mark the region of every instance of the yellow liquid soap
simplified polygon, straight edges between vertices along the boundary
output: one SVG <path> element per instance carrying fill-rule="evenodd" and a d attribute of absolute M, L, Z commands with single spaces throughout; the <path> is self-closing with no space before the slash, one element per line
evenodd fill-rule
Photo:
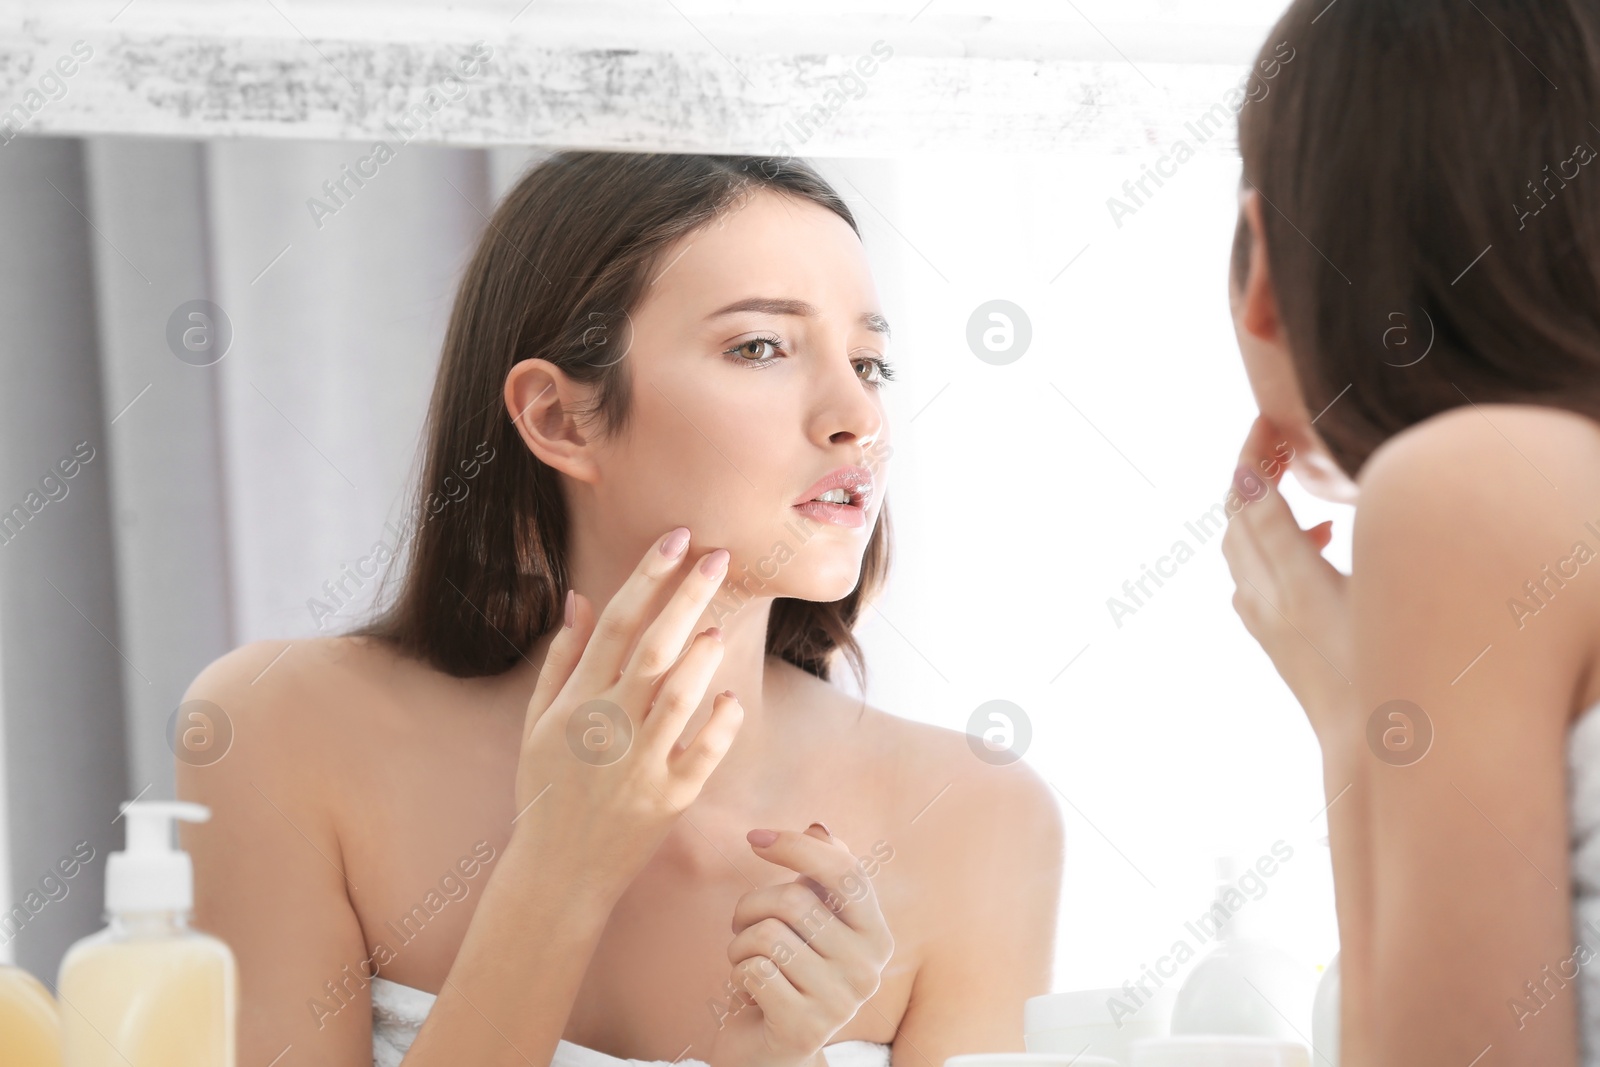
<path fill-rule="evenodd" d="M 0 966 L 0 1063 L 8 1067 L 62 1067 L 62 1040 L 57 1003 L 47 988 L 27 971 L 17 967 Z"/>
<path fill-rule="evenodd" d="M 190 857 L 171 843 L 173 820 L 206 821 L 211 813 L 205 806 L 183 801 L 135 801 L 123 805 L 118 818 L 125 821 L 127 848 L 108 854 L 105 878 L 107 927 L 72 944 L 61 961 L 57 991 L 61 1017 L 64 1067 L 236 1067 L 237 969 L 233 953 L 223 941 L 190 927 L 194 874 Z"/>
<path fill-rule="evenodd" d="M 115 916 L 110 927 L 77 942 L 63 958 L 58 986 L 65 1067 L 235 1067 L 237 972 L 234 956 L 224 942 L 189 928 L 181 912 L 154 912 Z"/>

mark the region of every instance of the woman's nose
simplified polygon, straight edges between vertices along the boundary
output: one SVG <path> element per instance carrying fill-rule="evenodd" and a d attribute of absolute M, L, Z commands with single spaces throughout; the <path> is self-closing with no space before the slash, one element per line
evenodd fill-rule
<path fill-rule="evenodd" d="M 885 419 L 881 404 L 872 394 L 870 385 L 866 385 L 852 369 L 839 385 L 840 375 L 829 375 L 827 398 L 822 407 L 825 430 L 831 443 L 839 443 L 853 440 L 870 452 L 885 431 Z"/>

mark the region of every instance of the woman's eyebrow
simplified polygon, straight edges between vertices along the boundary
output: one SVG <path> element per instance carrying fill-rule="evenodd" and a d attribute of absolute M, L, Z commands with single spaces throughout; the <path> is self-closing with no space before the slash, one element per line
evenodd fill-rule
<path fill-rule="evenodd" d="M 713 312 L 707 316 L 707 321 L 731 314 L 751 311 L 774 315 L 806 317 L 817 315 L 819 309 L 805 301 L 793 299 L 753 297 L 736 301 Z M 882 315 L 871 312 L 863 312 L 857 320 L 868 329 L 886 336 L 890 335 L 889 325 Z"/>

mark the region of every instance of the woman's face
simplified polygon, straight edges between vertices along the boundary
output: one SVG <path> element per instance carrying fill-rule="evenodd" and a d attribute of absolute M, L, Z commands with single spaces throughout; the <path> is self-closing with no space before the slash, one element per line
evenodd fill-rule
<path fill-rule="evenodd" d="M 1273 424 L 1293 452 L 1290 468 L 1309 492 L 1323 499 L 1339 503 L 1355 503 L 1357 487 L 1334 460 L 1314 426 L 1314 416 L 1307 410 L 1277 306 L 1263 235 L 1260 195 L 1250 189 L 1241 195 L 1241 224 L 1250 227 L 1250 263 L 1242 285 L 1230 280 L 1230 306 L 1245 370 L 1260 412 Z"/>
<path fill-rule="evenodd" d="M 731 553 L 727 582 L 750 595 L 833 601 L 847 596 L 857 584 L 863 552 L 883 504 L 889 448 L 881 381 L 888 336 L 862 244 L 850 226 L 832 211 L 808 201 L 761 189 L 744 198 L 721 217 L 682 238 L 661 256 L 641 300 L 630 314 L 626 368 L 632 383 L 630 423 L 619 437 L 597 443 L 591 484 L 592 528 L 630 553 L 679 523 L 691 529 L 691 554 L 722 546 Z M 847 466 L 867 469 L 847 484 L 853 507 L 797 506 L 820 494 L 816 483 Z"/>

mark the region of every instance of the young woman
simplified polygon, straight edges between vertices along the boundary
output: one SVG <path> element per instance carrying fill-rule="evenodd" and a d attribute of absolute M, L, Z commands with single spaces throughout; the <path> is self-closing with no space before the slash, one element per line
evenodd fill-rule
<path fill-rule="evenodd" d="M 232 750 L 212 767 L 179 766 L 179 795 L 210 805 L 214 818 L 183 835 L 197 867 L 197 924 L 227 939 L 241 967 L 241 1062 L 311 1065 L 606 1064 L 614 1057 L 748 1067 L 855 1063 L 940 1066 L 952 1053 L 1021 1049 L 1022 1001 L 1048 989 L 1063 832 L 1051 789 L 1029 768 L 976 759 L 964 735 L 870 709 L 828 682 L 840 655 L 863 675 L 852 627 L 888 569 L 886 326 L 850 209 L 810 168 L 790 160 L 574 152 L 529 172 L 497 209 L 459 287 L 429 415 L 425 461 L 402 585 L 384 615 L 350 636 L 245 645 L 207 667 L 186 695 L 218 704 L 235 730 Z"/>
<path fill-rule="evenodd" d="M 1296 49 L 1270 94 L 1240 111 L 1241 203 L 1230 290 L 1237 337 L 1261 413 L 1244 446 L 1235 485 L 1244 501 L 1224 540 L 1238 612 L 1302 705 L 1322 746 L 1341 945 L 1343 1063 L 1363 1067 L 1600 1064 L 1600 492 L 1600 178 L 1589 170 L 1600 134 L 1600 10 L 1581 0 L 1295 0 L 1267 41 Z M 1349 577 L 1322 560 L 1328 525 L 1302 531 L 1274 487 L 1286 457 L 1319 496 L 1357 502 Z"/>

